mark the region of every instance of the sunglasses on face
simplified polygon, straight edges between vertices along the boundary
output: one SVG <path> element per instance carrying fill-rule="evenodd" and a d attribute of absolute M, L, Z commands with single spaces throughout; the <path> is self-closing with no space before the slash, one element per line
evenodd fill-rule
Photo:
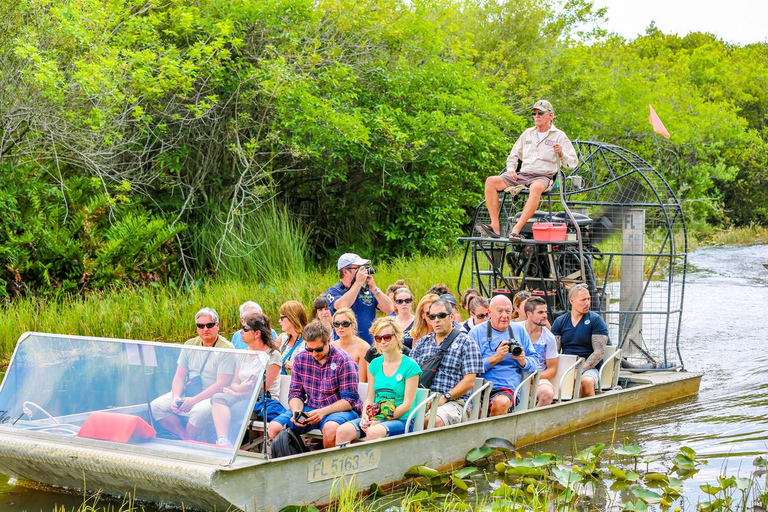
<path fill-rule="evenodd" d="M 374 336 L 374 340 L 377 342 L 381 342 L 383 341 L 387 342 L 391 341 L 394 336 L 393 334 L 386 334 L 378 336 Z"/>
<path fill-rule="evenodd" d="M 449 316 L 449 313 L 444 312 L 440 312 L 442 313 L 430 314 L 428 316 L 430 320 L 440 319 L 443 319 Z"/>
<path fill-rule="evenodd" d="M 285 320 L 283 319 L 289 318 L 285 315 L 280 315 L 279 318 L 280 321 Z"/>
<path fill-rule="evenodd" d="M 483 320 L 488 317 L 488 314 L 486 313 L 484 314 L 475 314 L 475 317 L 480 320 Z"/>
<path fill-rule="evenodd" d="M 409 298 L 405 299 L 397 299 L 396 298 L 395 303 L 399 305 L 406 304 L 410 304 L 414 301 L 413 300 L 412 298 Z"/>
<path fill-rule="evenodd" d="M 319 353 L 320 353 L 325 349 L 325 345 L 322 346 L 317 348 L 312 348 L 305 346 L 305 350 L 310 353 L 314 352 Z"/>
<path fill-rule="evenodd" d="M 543 116 L 547 114 L 546 112 L 537 111 L 533 111 L 535 112 L 532 112 L 532 116 Z"/>
<path fill-rule="evenodd" d="M 216 327 L 216 322 L 212 322 L 208 323 L 196 323 L 196 327 L 199 329 L 212 329 L 215 325 Z"/>
<path fill-rule="evenodd" d="M 351 326 L 352 324 L 352 322 L 348 321 L 335 321 L 334 323 L 333 321 L 333 326 L 339 328 L 337 327 L 341 327 L 346 328 Z"/>
<path fill-rule="evenodd" d="M 242 328 L 243 331 L 246 332 L 250 332 L 254 330 L 245 324 Z"/>
<path fill-rule="evenodd" d="M 517 297 L 521 299 L 525 299 L 530 298 L 532 294 L 531 293 L 530 291 L 521 291 L 516 294 Z"/>

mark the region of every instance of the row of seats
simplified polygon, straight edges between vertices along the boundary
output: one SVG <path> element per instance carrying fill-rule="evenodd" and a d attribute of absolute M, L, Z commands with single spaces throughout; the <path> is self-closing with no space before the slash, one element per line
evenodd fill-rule
<path fill-rule="evenodd" d="M 581 377 L 583 369 L 584 359 L 578 356 L 561 354 L 559 357 L 558 370 L 553 383 L 555 387 L 555 402 L 579 399 Z M 406 433 L 425 430 L 426 405 L 432 403 L 426 429 L 434 428 L 440 395 L 419 387 L 416 393 L 415 400 L 416 406 L 407 419 L 407 424 L 412 424 L 412 430 L 406 430 Z M 488 414 L 492 383 L 481 378 L 477 378 L 474 386 L 464 406 L 465 417 L 470 421 L 485 418 Z M 618 380 L 621 358 L 621 350 L 609 345 L 605 351 L 604 362 L 599 375 L 598 392 L 609 390 L 615 387 Z M 535 407 L 536 393 L 540 375 L 538 371 L 526 375 L 515 391 L 515 396 L 519 397 L 515 412 L 524 411 Z M 291 376 L 281 375 L 279 402 L 286 408 L 289 409 L 288 400 Z M 361 398 L 367 397 L 368 383 L 358 383 L 358 393 Z M 320 429 L 314 429 L 305 435 L 312 437 L 323 437 Z M 252 423 L 251 427 L 260 430 L 261 423 Z"/>

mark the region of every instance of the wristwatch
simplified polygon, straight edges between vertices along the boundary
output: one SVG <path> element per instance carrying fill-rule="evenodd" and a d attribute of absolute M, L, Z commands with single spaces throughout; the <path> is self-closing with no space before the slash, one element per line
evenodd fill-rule
<path fill-rule="evenodd" d="M 452 399 L 451 393 L 447 392 L 442 395 L 446 398 L 447 401 L 451 401 Z"/>

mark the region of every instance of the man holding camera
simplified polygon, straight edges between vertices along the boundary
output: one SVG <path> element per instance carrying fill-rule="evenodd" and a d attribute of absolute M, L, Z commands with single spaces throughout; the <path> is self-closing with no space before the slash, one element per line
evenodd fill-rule
<path fill-rule="evenodd" d="M 524 327 L 511 321 L 513 309 L 511 301 L 507 297 L 499 295 L 493 298 L 490 303 L 490 320 L 473 328 L 468 335 L 476 341 L 482 355 L 484 372 L 479 376 L 492 382 L 491 405 L 490 416 L 504 415 L 514 407 L 515 401 L 514 391 L 521 382 L 523 372 L 534 372 L 538 366 L 538 356 Z"/>
<path fill-rule="evenodd" d="M 302 434 L 319 427 L 322 432 L 324 448 L 334 447 L 336 443 L 336 433 L 339 425 L 358 418 L 361 405 L 358 393 L 358 366 L 347 353 L 330 345 L 330 327 L 319 320 L 314 320 L 305 327 L 303 332 L 305 348 L 294 358 L 289 395 L 289 410 L 275 418 L 268 426 L 269 439 L 273 440 L 286 425 Z"/>
<path fill-rule="evenodd" d="M 352 253 L 345 253 L 339 259 L 337 265 L 340 281 L 326 291 L 328 306 L 332 315 L 338 309 L 346 307 L 351 308 L 356 315 L 358 327 L 358 335 L 372 346 L 373 341 L 369 330 L 376 316 L 376 308 L 387 314 L 393 313 L 395 309 L 392 300 L 376 286 L 373 276 L 376 271 L 370 265 L 370 260 L 363 259 L 359 255 Z"/>

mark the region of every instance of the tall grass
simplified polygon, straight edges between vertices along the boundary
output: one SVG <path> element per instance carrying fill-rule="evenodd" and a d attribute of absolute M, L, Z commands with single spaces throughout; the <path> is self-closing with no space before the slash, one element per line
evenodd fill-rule
<path fill-rule="evenodd" d="M 263 280 L 255 278 L 241 279 L 231 276 L 217 278 L 208 276 L 192 286 L 184 287 L 169 284 L 152 287 L 123 287 L 90 294 L 62 299 L 21 298 L 0 307 L 0 358 L 8 360 L 19 336 L 26 331 L 32 331 L 172 342 L 181 342 L 195 335 L 193 316 L 202 307 L 214 307 L 221 316 L 221 334 L 227 337 L 239 327 L 238 305 L 248 300 L 256 300 L 276 327 L 279 305 L 288 300 L 299 300 L 309 309 L 314 299 L 339 280 L 335 265 L 325 269 L 299 269 L 288 272 L 286 276 Z M 444 258 L 420 256 L 396 259 L 379 265 L 374 261 L 378 273 L 374 276 L 378 286 L 384 288 L 402 277 L 418 298 L 434 283 L 444 283 L 454 288 L 462 258 L 458 253 Z"/>

